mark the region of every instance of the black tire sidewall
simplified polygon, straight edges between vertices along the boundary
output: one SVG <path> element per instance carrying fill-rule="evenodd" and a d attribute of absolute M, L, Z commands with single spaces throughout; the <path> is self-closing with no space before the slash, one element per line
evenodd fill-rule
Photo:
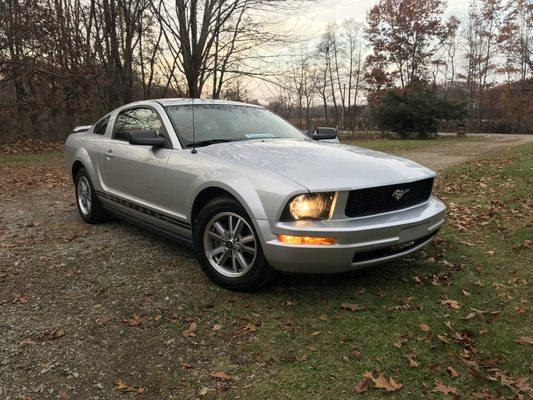
<path fill-rule="evenodd" d="M 220 286 L 233 290 L 253 290 L 262 286 L 268 281 L 273 273 L 272 267 L 266 261 L 256 229 L 246 211 L 235 199 L 228 197 L 218 197 L 207 203 L 201 210 L 195 223 L 193 232 L 196 256 L 203 270 L 207 277 Z M 235 278 L 227 277 L 215 270 L 208 260 L 205 250 L 203 241 L 203 237 L 206 226 L 213 217 L 222 212 L 232 212 L 239 215 L 245 219 L 251 227 L 256 238 L 257 248 L 257 253 L 255 261 L 251 269 L 245 275 Z"/>

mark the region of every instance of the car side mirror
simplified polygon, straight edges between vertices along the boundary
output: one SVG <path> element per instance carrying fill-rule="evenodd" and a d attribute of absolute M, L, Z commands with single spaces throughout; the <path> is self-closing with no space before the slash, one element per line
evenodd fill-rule
<path fill-rule="evenodd" d="M 317 127 L 312 133 L 312 139 L 315 140 L 327 140 L 336 139 L 337 137 L 337 133 L 336 128 L 328 127 Z"/>
<path fill-rule="evenodd" d="M 158 136 L 154 130 L 141 130 L 139 131 L 131 131 L 128 136 L 129 140 L 129 144 L 134 145 L 144 145 L 151 146 L 157 148 L 161 148 L 167 146 L 167 140 L 162 136 Z"/>

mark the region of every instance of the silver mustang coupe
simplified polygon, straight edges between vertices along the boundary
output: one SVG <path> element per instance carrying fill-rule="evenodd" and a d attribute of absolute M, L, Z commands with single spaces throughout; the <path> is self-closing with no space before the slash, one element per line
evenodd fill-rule
<path fill-rule="evenodd" d="M 80 215 L 88 223 L 102 222 L 111 213 L 193 247 L 203 271 L 216 284 L 233 290 L 257 289 L 271 280 L 281 271 L 305 273 L 339 273 L 393 260 L 418 250 L 430 242 L 444 222 L 446 206 L 432 195 L 435 173 L 421 165 L 402 158 L 358 147 L 339 144 L 333 128 L 318 128 L 308 136 L 281 118 L 259 106 L 219 100 L 163 99 L 137 102 L 116 109 L 91 126 L 77 127 L 67 140 L 65 146 L 65 162 L 75 184 L 77 204 Z"/>

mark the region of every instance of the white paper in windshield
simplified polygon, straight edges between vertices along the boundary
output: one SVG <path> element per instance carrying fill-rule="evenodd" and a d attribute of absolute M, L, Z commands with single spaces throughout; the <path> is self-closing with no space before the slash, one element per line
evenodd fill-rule
<path fill-rule="evenodd" d="M 274 137 L 276 136 L 270 133 L 248 133 L 250 134 L 245 134 L 246 138 L 251 139 L 272 138 L 276 138 Z"/>

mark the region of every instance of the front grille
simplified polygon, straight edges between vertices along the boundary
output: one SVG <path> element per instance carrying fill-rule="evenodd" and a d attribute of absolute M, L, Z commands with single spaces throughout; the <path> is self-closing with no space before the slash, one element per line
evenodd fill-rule
<path fill-rule="evenodd" d="M 374 260 L 403 253 L 404 253 L 415 248 L 421 244 L 433 238 L 438 233 L 435 231 L 430 234 L 419 239 L 388 247 L 372 250 L 355 253 L 352 260 L 353 263 L 356 263 Z"/>
<path fill-rule="evenodd" d="M 351 218 L 355 217 L 359 217 L 399 210 L 423 203 L 428 200 L 431 194 L 434 178 L 429 178 L 422 180 L 413 182 L 354 190 L 350 192 L 347 201 L 345 212 L 346 216 Z"/>

